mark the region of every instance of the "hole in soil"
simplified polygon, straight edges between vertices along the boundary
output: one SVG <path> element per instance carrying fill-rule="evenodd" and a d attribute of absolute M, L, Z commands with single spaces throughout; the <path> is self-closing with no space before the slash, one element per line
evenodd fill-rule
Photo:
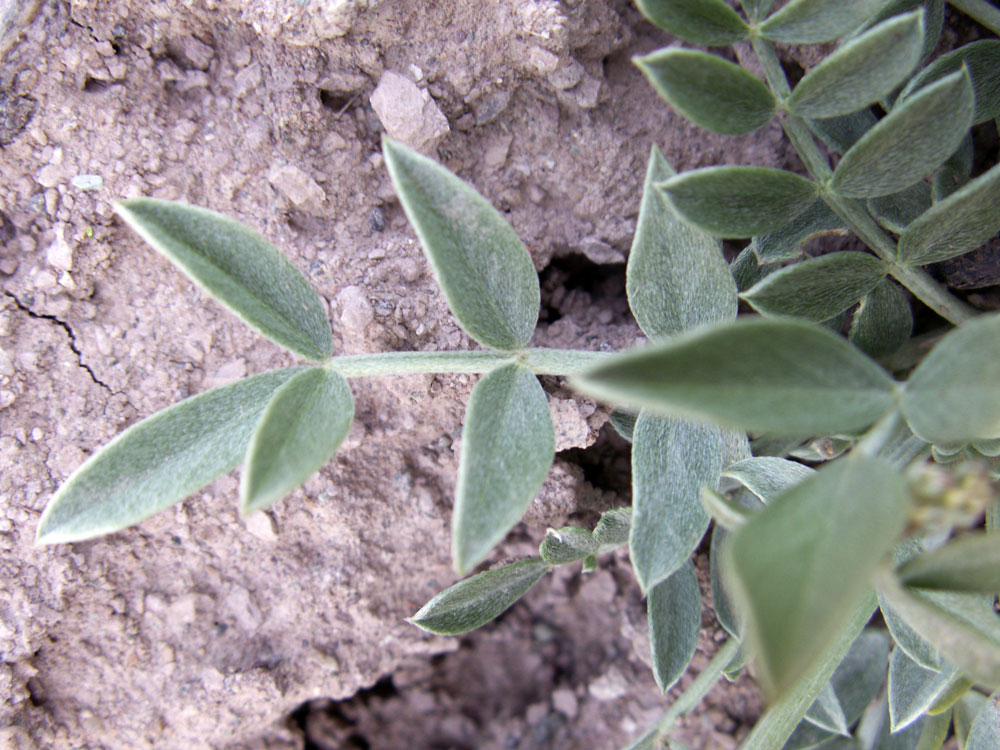
<path fill-rule="evenodd" d="M 625 263 L 597 264 L 582 254 L 573 253 L 553 259 L 540 274 L 541 296 L 541 307 L 539 323 L 550 323 L 572 313 L 573 308 L 583 304 L 602 309 L 612 308 L 612 302 L 616 301 L 620 304 L 625 298 Z"/>
<path fill-rule="evenodd" d="M 110 84 L 109 82 L 100 80 L 87 76 L 85 79 L 83 87 L 83 91 L 90 93 L 100 92 L 106 89 Z"/>
<path fill-rule="evenodd" d="M 356 92 L 345 92 L 322 89 L 318 89 L 319 98 L 322 105 L 338 114 L 345 112 L 358 98 Z"/>
<path fill-rule="evenodd" d="M 782 68 L 784 69 L 790 85 L 793 89 L 805 75 L 805 71 L 802 66 L 793 60 L 782 60 Z"/>
<path fill-rule="evenodd" d="M 350 705 L 355 704 L 366 704 L 373 698 L 390 698 L 398 693 L 391 676 L 380 679 L 373 687 L 360 690 L 351 697 L 342 701 L 335 701 L 324 699 L 309 701 L 302 704 L 290 715 L 288 721 L 290 725 L 300 730 L 304 736 L 304 750 L 328 750 L 332 747 L 336 747 L 340 750 L 371 750 L 372 746 L 368 739 L 360 732 L 355 730 L 358 721 L 351 717 Z"/>

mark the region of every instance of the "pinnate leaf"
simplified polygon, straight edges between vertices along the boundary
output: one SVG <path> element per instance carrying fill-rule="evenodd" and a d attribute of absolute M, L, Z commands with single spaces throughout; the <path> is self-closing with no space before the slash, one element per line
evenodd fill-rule
<path fill-rule="evenodd" d="M 269 243 L 249 228 L 220 214 L 201 208 L 163 200 L 140 198 L 115 203 L 116 212 L 155 249 L 176 265 L 205 291 L 266 337 L 297 354 L 312 361 L 326 360 L 333 352 L 332 337 L 325 304 L 299 271 Z"/>
<path fill-rule="evenodd" d="M 538 278 L 528 251 L 501 214 L 473 188 L 442 166 L 395 141 L 384 137 L 383 150 L 390 175 L 405 212 L 421 243 L 450 308 L 464 330 L 481 344 L 499 350 L 518 350 L 529 341 L 537 321 L 540 299 Z"/>
<path fill-rule="evenodd" d="M 519 364 L 500 366 L 482 378 L 473 389 L 467 408 L 463 431 L 456 502 L 453 520 L 453 555 L 457 572 L 462 573 L 478 564 L 521 518 L 544 482 L 554 458 L 554 429 L 546 396 L 534 374 Z"/>
<path fill-rule="evenodd" d="M 337 372 L 317 367 L 298 373 L 274 393 L 250 442 L 241 485 L 241 510 L 245 514 L 265 508 L 291 491 L 329 461 L 349 431 L 353 420 L 354 404 L 350 389 L 345 379 Z"/>
<path fill-rule="evenodd" d="M 975 250 L 1000 231 L 1000 163 L 937 203 L 922 215 L 913 221 L 899 239 L 899 258 L 908 264 L 919 265 L 941 261 Z"/>
<path fill-rule="evenodd" d="M 923 12 L 917 11 L 884 21 L 857 38 L 845 44 L 811 70 L 796 86 L 786 103 L 789 111 L 799 116 L 817 119 L 837 117 L 858 111 L 882 99 L 904 81 L 917 65 L 923 40 Z"/>
<path fill-rule="evenodd" d="M 868 201 L 869 210 L 879 223 L 888 230 L 897 234 L 902 234 L 911 223 L 932 206 L 932 188 L 926 181 L 920 181 L 899 192 L 890 195 L 874 198 Z"/>
<path fill-rule="evenodd" d="M 966 442 L 977 439 L 1000 438 L 1000 314 L 982 316 L 966 322 L 945 336 L 918 366 L 906 383 L 900 407 L 915 435 L 931 443 Z"/>
<path fill-rule="evenodd" d="M 684 220 L 701 229 L 717 236 L 738 238 L 764 234 L 776 230 L 810 207 L 819 192 L 816 183 L 790 172 L 768 168 L 744 166 L 723 166 L 706 168 L 683 173 L 657 185 L 668 197 L 671 204 Z"/>
<path fill-rule="evenodd" d="M 924 61 L 930 56 L 936 47 L 943 28 L 945 0 L 889 0 L 869 21 L 849 36 L 853 38 L 857 34 L 864 33 L 874 26 L 899 15 L 922 8 L 924 13 L 924 31 L 923 44 L 920 57 Z"/>
<path fill-rule="evenodd" d="M 747 633 L 753 644 L 765 689 L 775 696 L 788 689 L 814 661 L 866 593 L 869 582 L 905 525 L 906 490 L 901 478 L 890 464 L 860 454 L 827 465 L 755 514 L 730 539 L 724 564 L 730 587 L 747 621 Z M 863 516 L 865 524 L 856 523 Z"/>
<path fill-rule="evenodd" d="M 792 316 L 816 322 L 824 321 L 846 310 L 858 302 L 885 277 L 886 269 L 884 262 L 869 254 L 858 252 L 836 252 L 796 263 L 766 277 L 740 296 L 762 314 L 773 316 Z"/>
<path fill-rule="evenodd" d="M 832 41 L 863 24 L 884 4 L 886 0 L 793 0 L 768 18 L 759 28 L 761 36 L 777 42 L 796 44 L 808 44 Z"/>
<path fill-rule="evenodd" d="M 758 21 L 765 17 L 773 4 L 773 0 L 740 0 L 740 4 L 743 8 L 747 15 L 751 20 Z"/>
<path fill-rule="evenodd" d="M 963 64 L 968 68 L 975 96 L 975 111 L 972 123 L 977 124 L 1000 117 L 1000 40 L 986 39 L 970 43 L 943 55 L 911 79 L 897 101 L 903 102 L 915 92 L 929 84 L 947 75 L 961 70 Z"/>
<path fill-rule="evenodd" d="M 860 633 L 851 645 L 846 655 L 834 672 L 829 682 L 842 708 L 847 726 L 853 726 L 878 694 L 884 682 L 889 653 L 889 640 L 881 630 L 867 629 Z M 821 748 L 825 750 L 832 750 L 828 743 L 834 739 L 835 735 L 819 727 L 807 718 L 802 720 L 782 750 L 803 750 L 807 748 Z M 843 750 L 855 750 L 851 745 Z"/>
<path fill-rule="evenodd" d="M 870 108 L 866 108 L 838 117 L 818 120 L 812 119 L 806 119 L 807 126 L 825 143 L 836 152 L 841 154 L 845 152 L 876 124 L 876 119 Z"/>
<path fill-rule="evenodd" d="M 551 565 L 567 564 L 609 551 L 627 543 L 630 529 L 631 508 L 621 508 L 605 512 L 593 531 L 580 527 L 570 526 L 557 529 L 548 529 L 539 549 L 540 557 Z"/>
<path fill-rule="evenodd" d="M 1000 692 L 994 692 L 977 714 L 971 726 L 965 746 L 965 750 L 994 750 L 1000 746 Z"/>
<path fill-rule="evenodd" d="M 872 357 L 888 356 L 898 350 L 910 337 L 913 327 L 913 316 L 909 301 L 899 286 L 889 279 L 884 279 L 866 295 L 854 315 L 849 333 L 849 340 L 860 349 Z"/>
<path fill-rule="evenodd" d="M 636 4 L 641 13 L 651 22 L 663 30 L 692 44 L 709 46 L 720 45 L 729 45 L 746 38 L 748 27 L 739 15 L 722 0 L 637 0 Z"/>
<path fill-rule="evenodd" d="M 776 102 L 766 85 L 759 79 L 739 66 L 714 55 L 694 50 L 667 48 L 634 60 L 663 99 L 679 113 L 699 126 L 716 133 L 733 135 L 752 132 L 767 123 L 775 114 Z"/>
<path fill-rule="evenodd" d="M 791 435 L 819 435 L 850 431 L 868 426 L 893 407 L 896 385 L 882 369 L 843 339 L 814 325 L 788 320 L 741 319 L 734 322 L 688 333 L 676 339 L 611 357 L 608 362 L 573 380 L 583 392 L 614 402 L 646 406 L 666 414 L 708 421 L 750 430 Z"/>
<path fill-rule="evenodd" d="M 647 602 L 648 623 L 654 676 L 661 691 L 666 692 L 687 670 L 696 649 L 701 622 L 701 595 L 693 564 L 688 559 L 678 570 L 650 590 Z"/>
<path fill-rule="evenodd" d="M 972 86 L 966 69 L 927 86 L 900 106 L 895 108 L 844 154 L 834 173 L 830 186 L 835 191 L 851 197 L 875 197 L 895 193 L 909 186 L 931 172 L 956 151 L 971 124 L 974 104 Z"/>
<path fill-rule="evenodd" d="M 632 456 L 633 518 L 629 541 L 631 562 L 642 590 L 647 591 L 678 569 L 691 555 L 703 537 L 710 520 L 700 502 L 701 487 L 716 488 L 722 466 L 722 437 L 718 428 L 662 417 L 643 411 L 638 418 L 633 436 Z"/>
<path fill-rule="evenodd" d="M 992 689 L 1000 687 L 1000 618 L 993 610 L 993 597 L 970 597 L 964 594 L 937 592 L 933 600 L 920 590 L 903 585 L 891 575 L 885 575 L 879 581 L 879 590 L 897 614 L 914 630 L 936 648 L 943 659 L 951 663 L 973 680 Z"/>
<path fill-rule="evenodd" d="M 254 430 L 273 393 L 304 368 L 290 368 L 256 375 L 184 400 L 134 425 L 92 455 L 63 485 L 49 502 L 39 522 L 37 537 L 39 544 L 77 541 L 113 532 L 138 522 L 183 499 L 234 468 L 242 461 Z"/>
<path fill-rule="evenodd" d="M 754 237 L 752 246 L 760 261 L 767 264 L 796 259 L 802 255 L 802 248 L 811 239 L 819 235 L 845 232 L 842 220 L 835 214 L 823 200 L 817 199 L 804 211 L 782 227 L 772 232 Z"/>
<path fill-rule="evenodd" d="M 529 558 L 472 576 L 439 593 L 420 609 L 409 621 L 427 632 L 444 635 L 457 635 L 477 628 L 497 617 L 508 609 L 542 578 L 549 568 L 548 564 L 538 558 Z"/>
<path fill-rule="evenodd" d="M 779 495 L 815 474 L 815 470 L 802 464 L 782 458 L 763 456 L 756 456 L 736 462 L 724 468 L 721 476 L 738 481 L 766 504 Z"/>
<path fill-rule="evenodd" d="M 889 707 L 892 731 L 900 730 L 914 723 L 932 707 L 947 691 L 958 675 L 957 669 L 949 667 L 939 671 L 930 670 L 911 660 L 901 648 L 895 648 L 890 659 L 888 687 Z"/>
<path fill-rule="evenodd" d="M 731 320 L 736 317 L 737 299 L 734 281 L 722 254 L 719 240 L 681 221 L 655 184 L 674 176 L 674 171 L 655 145 L 651 152 L 637 227 L 628 260 L 626 288 L 631 309 L 644 333 L 651 338 L 675 334 L 702 324 Z"/>
<path fill-rule="evenodd" d="M 981 532 L 970 532 L 933 551 L 927 552 L 910 559 L 897 572 L 903 584 L 921 588 L 996 594 L 1000 591 L 1000 536 Z"/>

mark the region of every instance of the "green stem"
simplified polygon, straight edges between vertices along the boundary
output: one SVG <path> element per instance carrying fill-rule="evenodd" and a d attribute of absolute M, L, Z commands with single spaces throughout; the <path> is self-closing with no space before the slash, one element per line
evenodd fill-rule
<path fill-rule="evenodd" d="M 373 354 L 347 355 L 332 358 L 323 365 L 347 378 L 375 376 L 438 373 L 465 373 L 476 374 L 487 373 L 502 365 L 514 362 L 521 362 L 537 375 L 568 375 L 575 374 L 594 366 L 608 357 L 610 353 L 572 350 L 534 348 L 515 353 L 487 351 L 389 352 Z"/>
<path fill-rule="evenodd" d="M 973 309 L 955 297 L 922 270 L 898 262 L 896 242 L 889 237 L 860 203 L 824 190 L 823 197 L 829 206 L 845 223 L 887 266 L 887 271 L 924 303 L 951 323 L 957 325 L 975 316 Z M 803 119 L 787 112 L 781 124 L 812 178 L 825 187 L 833 172 Z M 751 42 L 773 92 L 783 101 L 790 93 L 789 84 L 772 45 L 761 37 L 755 37 Z"/>
<path fill-rule="evenodd" d="M 981 25 L 989 29 L 995 34 L 1000 35 L 1000 10 L 985 0 L 949 0 L 950 4 L 973 19 Z"/>
<path fill-rule="evenodd" d="M 774 750 L 782 747 L 806 713 L 847 653 L 851 645 L 865 626 L 875 609 L 877 599 L 871 593 L 856 607 L 837 638 L 829 644 L 822 656 L 797 684 L 770 707 L 757 723 L 739 750 Z"/>
<path fill-rule="evenodd" d="M 697 707 L 705 696 L 719 680 L 726 668 L 736 657 L 739 652 L 740 644 L 736 639 L 730 638 L 715 654 L 709 663 L 675 701 L 656 724 L 638 742 L 661 737 L 669 733 L 677 720 Z"/>

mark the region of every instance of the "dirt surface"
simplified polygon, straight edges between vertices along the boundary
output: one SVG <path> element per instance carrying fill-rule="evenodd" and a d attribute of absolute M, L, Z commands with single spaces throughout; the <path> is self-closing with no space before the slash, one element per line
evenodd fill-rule
<path fill-rule="evenodd" d="M 338 457 L 274 511 L 239 520 L 235 474 L 138 526 L 96 541 L 40 549 L 32 545 L 38 516 L 53 492 L 91 452 L 136 420 L 208 387 L 293 362 L 288 355 L 241 325 L 114 219 L 111 200 L 142 195 L 187 201 L 227 213 L 266 235 L 302 270 L 329 304 L 338 353 L 458 349 L 473 346 L 450 315 L 393 195 L 378 146 L 384 128 L 440 159 L 501 207 L 530 249 L 543 279 L 543 314 L 533 344 L 590 349 L 626 348 L 641 338 L 620 293 L 649 147 L 656 142 L 679 170 L 721 163 L 789 164 L 777 124 L 744 138 L 712 137 L 680 119 L 656 98 L 629 59 L 673 41 L 644 22 L 625 0 L 452 0 L 440 3 L 195 0 L 3 2 L 6 50 L 0 76 L 0 748 L 599 748 L 626 744 L 666 708 L 649 671 L 643 605 L 623 555 L 609 556 L 594 574 L 560 569 L 497 623 L 463 639 L 431 638 L 402 619 L 451 582 L 448 534 L 462 416 L 473 378 L 464 375 L 354 380 L 357 421 Z M 627 446 L 608 435 L 605 412 L 546 378 L 560 437 L 558 461 L 539 500 L 492 561 L 532 552 L 548 527 L 627 501 Z M 760 708 L 751 684 L 722 684 L 679 735 L 693 748 L 732 748 Z M 696 670 L 721 639 L 708 611 Z"/>

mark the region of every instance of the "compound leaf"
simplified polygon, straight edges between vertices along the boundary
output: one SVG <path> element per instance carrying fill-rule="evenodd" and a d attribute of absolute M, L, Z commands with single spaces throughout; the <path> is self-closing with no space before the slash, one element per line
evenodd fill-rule
<path fill-rule="evenodd" d="M 333 352 L 332 335 L 324 303 L 302 274 L 273 246 L 249 228 L 227 217 L 206 209 L 163 200 L 140 198 L 115 203 L 116 212 L 155 249 L 177 266 L 199 286 L 256 330 L 276 343 L 309 360 L 326 360 Z"/>
<path fill-rule="evenodd" d="M 889 279 L 885 279 L 865 296 L 854 315 L 849 332 L 849 341 L 873 358 L 887 356 L 898 350 L 909 338 L 912 332 L 914 321 L 909 301 L 899 286 Z"/>
<path fill-rule="evenodd" d="M 790 320 L 745 319 L 695 331 L 668 341 L 615 356 L 573 381 L 580 389 L 600 399 L 649 407 L 663 413 L 752 430 L 790 435 L 823 435 L 860 429 L 873 423 L 894 406 L 895 383 L 878 365 L 841 338 L 817 326 Z"/>
<path fill-rule="evenodd" d="M 1000 685 L 1000 619 L 993 610 L 993 597 L 976 597 L 950 592 L 937 592 L 933 600 L 920 590 L 902 585 L 893 575 L 885 575 L 880 581 L 879 590 L 894 610 L 908 625 L 937 649 L 941 657 L 955 666 L 974 681 L 994 689 Z"/>
<path fill-rule="evenodd" d="M 695 652 L 701 624 L 701 595 L 694 567 L 688 559 L 678 570 L 650 590 L 647 603 L 648 624 L 654 676 L 661 691 L 666 692 L 686 671 Z"/>
<path fill-rule="evenodd" d="M 427 632 L 444 635 L 457 635 L 477 628 L 497 617 L 508 609 L 542 578 L 549 568 L 548 564 L 538 558 L 529 558 L 472 576 L 442 591 L 425 604 L 409 621 Z"/>
<path fill-rule="evenodd" d="M 551 565 L 567 564 L 609 551 L 628 542 L 631 517 L 631 508 L 618 508 L 603 513 L 593 532 L 585 528 L 570 526 L 557 529 L 548 529 L 539 549 L 540 557 Z"/>
<path fill-rule="evenodd" d="M 922 8 L 924 12 L 924 27 L 923 44 L 921 52 L 921 60 L 926 60 L 936 47 L 942 31 L 945 12 L 945 0 L 889 0 L 872 18 L 861 27 L 848 36 L 852 38 L 858 34 L 863 33 L 875 25 L 907 12 Z"/>
<path fill-rule="evenodd" d="M 628 261 L 626 288 L 630 307 L 644 333 L 651 338 L 675 334 L 703 324 L 731 320 L 737 316 L 737 298 L 735 283 L 723 257 L 719 240 L 692 227 L 679 219 L 663 195 L 653 184 L 673 177 L 674 171 L 655 145 L 651 152 L 637 227 Z"/>
<path fill-rule="evenodd" d="M 879 223 L 888 230 L 897 234 L 902 234 L 911 223 L 932 206 L 932 188 L 926 181 L 920 181 L 897 193 L 872 199 L 867 202 L 869 210 Z"/>
<path fill-rule="evenodd" d="M 832 682 L 828 682 L 823 688 L 818 696 L 806 713 L 804 718 L 810 723 L 819 728 L 838 735 L 850 736 L 847 720 Z"/>
<path fill-rule="evenodd" d="M 268 507 L 299 485 L 331 459 L 350 429 L 354 413 L 354 403 L 348 383 L 338 372 L 316 367 L 297 374 L 275 392 L 262 416 L 248 448 L 241 488 L 241 511 L 245 514 Z"/>
<path fill-rule="evenodd" d="M 1000 590 L 1000 536 L 974 531 L 957 538 L 940 548 L 911 558 L 897 572 L 903 584 L 920 588 L 997 594 Z"/>
<path fill-rule="evenodd" d="M 790 221 L 810 207 L 818 193 L 817 184 L 790 172 L 770 168 L 743 166 L 723 166 L 706 168 L 683 173 L 657 185 L 667 196 L 672 206 L 689 223 L 714 235 L 735 238 L 749 237 L 774 231 Z"/>
<path fill-rule="evenodd" d="M 740 4 L 743 8 L 747 15 L 751 20 L 758 21 L 766 16 L 773 3 L 774 0 L 740 0 Z"/>
<path fill-rule="evenodd" d="M 539 312 L 540 296 L 538 278 L 528 251 L 501 214 L 472 187 L 432 160 L 388 138 L 383 138 L 383 149 L 388 169 L 404 210 L 422 245 L 450 308 L 464 330 L 479 343 L 498 350 L 517 350 L 525 345 L 533 333 Z"/>
<path fill-rule="evenodd" d="M 900 408 L 915 435 L 931 443 L 966 442 L 977 439 L 1000 438 L 1000 314 L 982 316 L 966 322 L 946 335 L 921 362 L 905 384 Z"/>
<path fill-rule="evenodd" d="M 730 538 L 724 563 L 727 580 L 747 623 L 747 632 L 758 659 L 759 671 L 766 689 L 774 696 L 788 689 L 815 660 L 866 592 L 876 569 L 891 549 L 905 522 L 906 488 L 897 471 L 888 462 L 855 454 L 827 465 L 756 513 Z"/>
<path fill-rule="evenodd" d="M 889 653 L 889 642 L 882 631 L 867 628 L 857 636 L 843 660 L 833 673 L 830 683 L 842 708 L 847 726 L 855 724 L 878 694 L 884 682 Z M 800 723 L 784 746 L 782 750 L 803 750 L 810 748 L 833 750 L 829 742 L 834 740 L 834 734 L 817 726 L 807 718 Z M 843 750 L 853 749 L 852 744 Z"/>
<path fill-rule="evenodd" d="M 637 0 L 636 4 L 641 13 L 653 24 L 673 35 L 693 44 L 708 46 L 732 44 L 747 38 L 748 27 L 738 14 L 722 0 Z"/>
<path fill-rule="evenodd" d="M 788 110 L 796 115 L 816 119 L 831 118 L 856 112 L 882 99 L 902 83 L 918 64 L 923 40 L 923 14 L 920 10 L 884 21 L 857 38 L 845 44 L 811 70 L 796 86 L 786 103 Z M 841 7 L 845 3 L 830 3 Z"/>
<path fill-rule="evenodd" d="M 906 101 L 914 92 L 947 75 L 961 70 L 963 64 L 968 68 L 975 96 L 975 111 L 972 124 L 977 124 L 1000 117 L 1000 40 L 986 39 L 970 43 L 943 55 L 911 79 L 900 95 L 898 102 Z"/>
<path fill-rule="evenodd" d="M 933 205 L 930 209 L 912 222 L 899 239 L 899 255 L 901 260 L 909 264 L 918 265 L 942 261 L 972 251 L 986 242 L 1000 230 L 1000 163 L 982 175 Z"/>
<path fill-rule="evenodd" d="M 972 88 L 967 70 L 963 69 L 926 87 L 886 116 L 845 153 L 834 173 L 830 186 L 835 191 L 851 197 L 875 197 L 898 192 L 931 172 L 956 151 L 971 124 L 974 104 Z"/>
<path fill-rule="evenodd" d="M 793 0 L 768 18 L 759 28 L 761 36 L 777 42 L 796 44 L 808 44 L 832 41 L 863 24 L 884 4 L 886 0 Z"/>
<path fill-rule="evenodd" d="M 802 255 L 802 248 L 812 238 L 821 235 L 836 232 L 841 234 L 846 233 L 842 220 L 837 217 L 823 200 L 817 198 L 811 206 L 782 227 L 770 233 L 753 237 L 752 246 L 761 262 L 767 264 L 796 259 Z"/>
<path fill-rule="evenodd" d="M 722 476 L 737 481 L 749 490 L 763 502 L 768 503 L 782 493 L 815 474 L 815 470 L 802 464 L 782 458 L 763 456 L 756 456 L 736 462 L 724 468 Z"/>
<path fill-rule="evenodd" d="M 947 668 L 940 671 L 929 670 L 909 658 L 903 650 L 897 647 L 893 651 L 890 661 L 888 684 L 889 709 L 891 721 L 891 728 L 893 733 L 914 723 L 930 709 L 948 690 L 959 673 L 953 668 Z"/>
<path fill-rule="evenodd" d="M 722 438 L 719 428 L 689 423 L 683 420 L 663 418 L 642 410 L 636 424 L 632 448 L 633 521 L 629 538 L 630 558 L 642 591 L 647 591 L 678 569 L 691 555 L 703 537 L 710 520 L 700 501 L 702 486 L 716 487 L 722 466 Z"/>
<path fill-rule="evenodd" d="M 273 393 L 304 368 L 290 368 L 256 375 L 184 400 L 132 426 L 96 452 L 67 480 L 49 502 L 40 520 L 37 532 L 37 543 L 55 543 L 77 541 L 113 532 L 138 522 L 183 499 L 234 468 L 242 461 L 254 430 Z"/>
<path fill-rule="evenodd" d="M 759 312 L 769 316 L 792 316 L 816 322 L 824 321 L 846 310 L 858 302 L 884 278 L 886 271 L 885 263 L 872 255 L 859 252 L 836 252 L 802 261 L 769 275 L 740 296 Z"/>
<path fill-rule="evenodd" d="M 482 378 L 473 389 L 467 408 L 463 432 L 453 525 L 453 556 L 457 572 L 462 573 L 478 564 L 521 518 L 542 486 L 554 458 L 554 428 L 546 396 L 534 374 L 519 364 L 508 364 L 497 368 Z"/>
<path fill-rule="evenodd" d="M 734 135 L 752 132 L 770 121 L 775 114 L 776 102 L 770 91 L 762 81 L 738 65 L 711 54 L 693 50 L 671 48 L 657 51 L 643 57 L 636 58 L 635 62 L 647 77 L 660 96 L 679 113 L 701 127 L 720 134 Z"/>
<path fill-rule="evenodd" d="M 983 707 L 979 711 L 972 723 L 965 746 L 965 750 L 992 750 L 1000 746 L 1000 692 L 994 692 Z"/>

